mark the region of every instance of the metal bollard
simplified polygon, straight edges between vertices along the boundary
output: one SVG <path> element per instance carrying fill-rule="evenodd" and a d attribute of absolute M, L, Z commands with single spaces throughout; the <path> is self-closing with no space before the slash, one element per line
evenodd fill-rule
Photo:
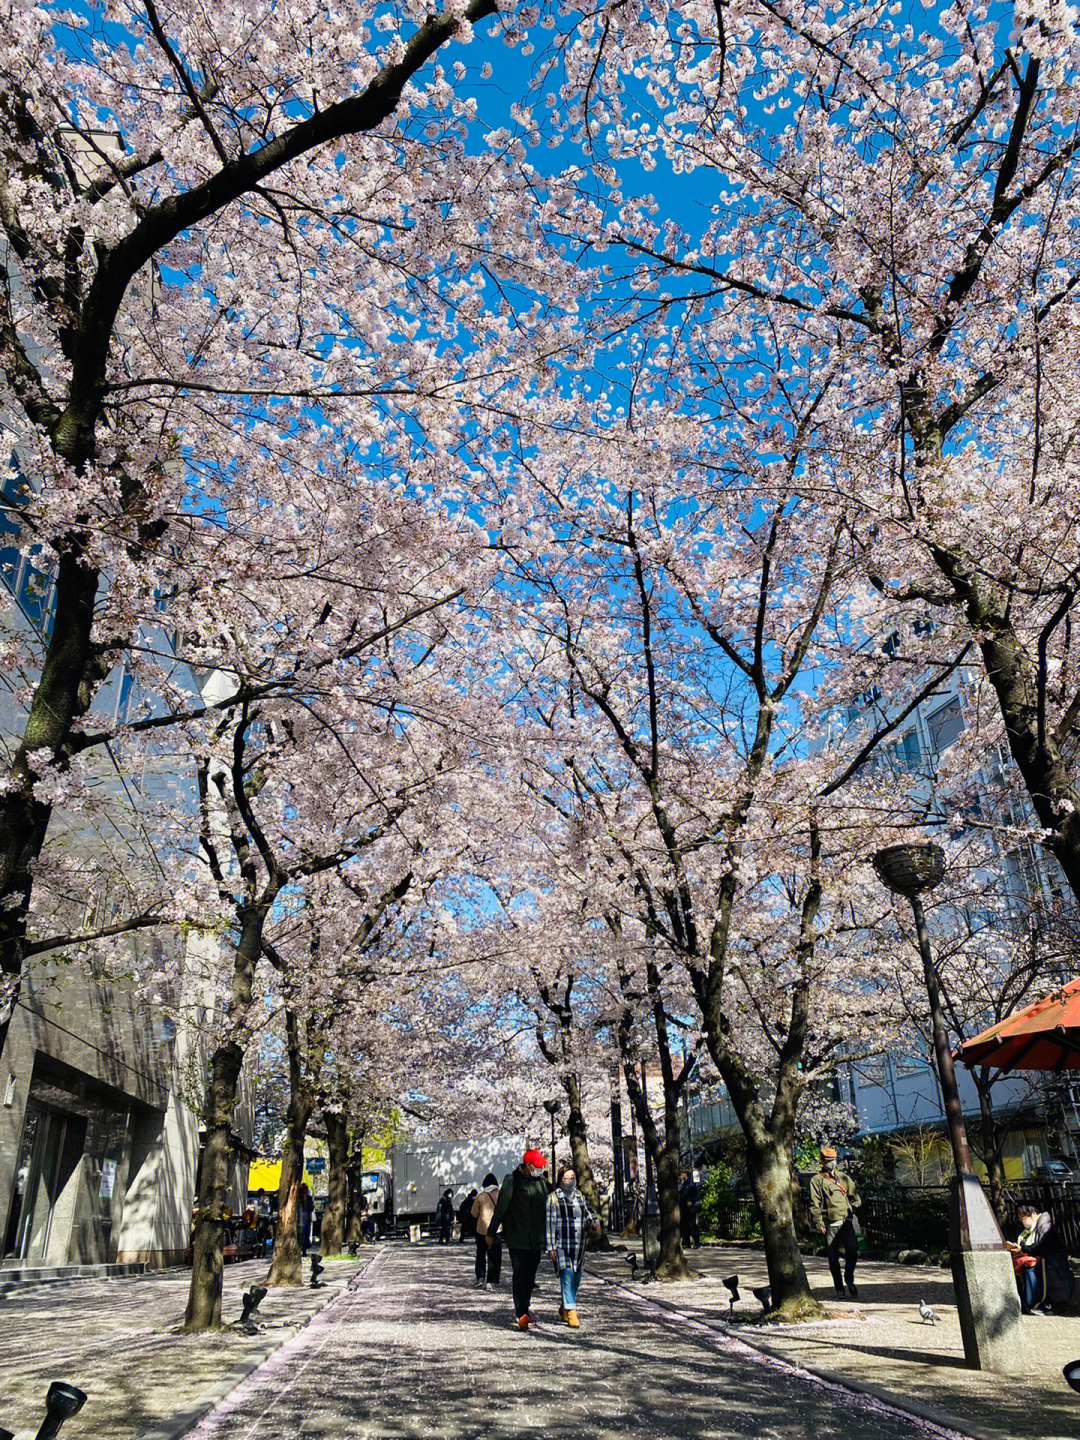
<path fill-rule="evenodd" d="M 65 1420 L 72 1417 L 80 1411 L 87 1399 L 86 1393 L 65 1382 L 55 1380 L 50 1386 L 46 1398 L 46 1417 L 38 1431 L 35 1440 L 52 1440 L 56 1436 Z"/>

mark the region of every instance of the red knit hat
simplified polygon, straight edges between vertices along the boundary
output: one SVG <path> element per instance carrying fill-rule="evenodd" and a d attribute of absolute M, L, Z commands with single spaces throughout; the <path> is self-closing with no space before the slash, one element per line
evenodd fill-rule
<path fill-rule="evenodd" d="M 538 1149 L 529 1149 L 524 1154 L 523 1159 L 523 1163 L 541 1169 L 546 1168 L 547 1161 L 545 1156 Z"/>

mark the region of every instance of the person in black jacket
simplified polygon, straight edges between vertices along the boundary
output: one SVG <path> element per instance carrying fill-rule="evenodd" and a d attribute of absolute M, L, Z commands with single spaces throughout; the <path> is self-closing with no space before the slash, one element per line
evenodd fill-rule
<path fill-rule="evenodd" d="M 1008 1245 L 1013 1255 L 1022 1312 L 1029 1315 L 1034 1309 L 1048 1310 L 1053 1306 L 1067 1304 L 1071 1299 L 1075 1278 L 1071 1269 L 1067 1250 L 1050 1213 L 1039 1213 L 1036 1206 L 1023 1202 L 1016 1212 L 1021 1229 L 1017 1242 Z M 1028 1263 L 1024 1257 L 1030 1257 L 1035 1263 Z"/>
<path fill-rule="evenodd" d="M 474 1187 L 458 1207 L 457 1216 L 460 1228 L 459 1243 L 465 1243 L 467 1238 L 475 1239 L 476 1229 L 476 1223 L 472 1215 L 472 1206 L 478 1194 L 478 1190 Z"/>
<path fill-rule="evenodd" d="M 453 1187 L 447 1187 L 439 1201 L 436 1212 L 436 1219 L 439 1225 L 439 1244 L 445 1245 L 450 1243 L 455 1211 L 453 1204 Z"/>
<path fill-rule="evenodd" d="M 542 1153 L 531 1148 L 524 1153 L 522 1163 L 504 1179 L 485 1239 L 489 1249 L 497 1243 L 500 1233 L 505 1236 L 511 1263 L 514 1309 L 519 1329 L 525 1331 L 536 1321 L 530 1310 L 537 1272 L 546 1243 L 548 1187 L 543 1177 L 547 1162 Z"/>
<path fill-rule="evenodd" d="M 700 1187 L 690 1172 L 684 1172 L 682 1176 L 679 1195 L 682 1224 L 687 1243 L 695 1248 L 700 1248 L 701 1243 L 700 1226 Z"/>

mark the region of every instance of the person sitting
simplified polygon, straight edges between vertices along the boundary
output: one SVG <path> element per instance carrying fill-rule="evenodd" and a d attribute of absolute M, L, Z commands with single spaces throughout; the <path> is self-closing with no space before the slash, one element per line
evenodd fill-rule
<path fill-rule="evenodd" d="M 1007 1243 L 1012 1254 L 1022 1313 L 1031 1315 L 1037 1308 L 1047 1312 L 1051 1307 L 1066 1304 L 1071 1300 L 1075 1278 L 1070 1266 L 1067 1250 L 1051 1215 L 1047 1212 L 1040 1213 L 1035 1205 L 1023 1201 L 1018 1207 L 1017 1216 L 1021 1228 L 1016 1242 Z"/>

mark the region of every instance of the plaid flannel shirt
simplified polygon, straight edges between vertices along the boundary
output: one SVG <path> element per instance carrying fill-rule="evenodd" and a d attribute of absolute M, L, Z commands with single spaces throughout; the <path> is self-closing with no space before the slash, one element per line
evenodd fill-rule
<path fill-rule="evenodd" d="M 587 1229 L 597 1224 L 596 1218 L 581 1193 L 576 1190 L 569 1194 L 557 1188 L 547 1199 L 547 1250 L 555 1252 L 558 1269 L 580 1269 L 583 1259 Z"/>

